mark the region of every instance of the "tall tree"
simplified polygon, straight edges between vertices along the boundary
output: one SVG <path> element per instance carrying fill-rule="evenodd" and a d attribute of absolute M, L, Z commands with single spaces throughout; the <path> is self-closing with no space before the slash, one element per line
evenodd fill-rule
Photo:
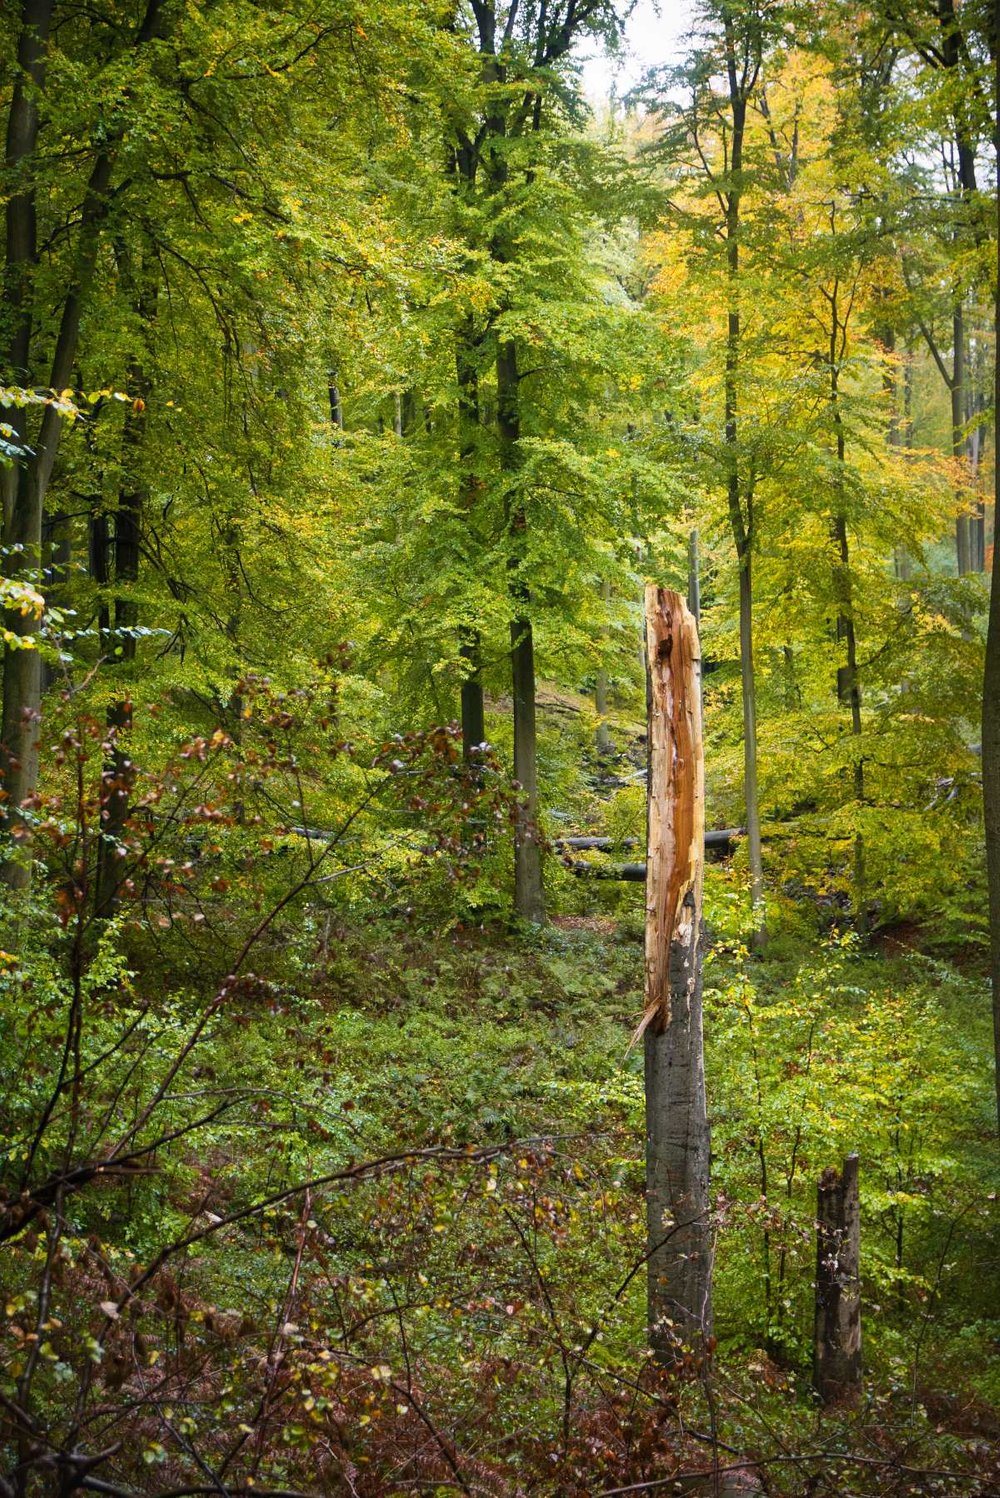
<path fill-rule="evenodd" d="M 991 980 L 998 1129 L 1000 1125 L 1000 550 L 994 538 L 991 590 L 983 687 L 982 750 L 991 963 Z M 993 27 L 989 34 L 993 67 L 994 143 L 996 154 L 996 193 L 1000 203 L 1000 13 L 995 12 Z M 995 357 L 994 362 L 994 413 L 1000 412 L 1000 236 L 998 232 L 996 243 L 994 306 Z M 994 441 L 994 496 L 1000 500 L 1000 443 Z"/>
<path fill-rule="evenodd" d="M 545 920 L 538 802 L 535 645 L 530 589 L 524 575 L 524 547 L 527 525 L 521 445 L 522 372 L 518 339 L 506 325 L 513 307 L 507 281 L 518 265 L 518 201 L 523 183 L 530 184 L 540 162 L 532 142 L 541 132 L 553 105 L 553 77 L 581 36 L 617 27 L 617 9 L 612 0 L 507 1 L 471 0 L 474 36 L 480 62 L 481 102 L 473 121 L 459 132 L 454 157 L 455 169 L 467 198 L 481 182 L 487 253 L 499 272 L 499 299 L 488 320 L 488 345 L 492 351 L 496 386 L 495 420 L 505 528 L 508 535 L 508 572 L 511 611 L 510 631 L 515 777 L 522 793 L 515 826 L 515 911 L 524 919 L 537 924 Z M 482 718 L 479 632 L 474 623 L 467 627 L 462 649 L 469 668 L 463 691 L 463 718 L 467 755 L 471 738 L 481 731 Z M 464 430 L 470 431 L 478 414 L 474 384 L 476 334 L 466 319 L 458 334 L 457 363 Z"/>
<path fill-rule="evenodd" d="M 754 557 L 757 535 L 757 495 L 760 473 L 749 432 L 754 420 L 749 408 L 746 344 L 748 201 L 760 170 L 760 158 L 748 159 L 751 107 L 755 104 L 768 129 L 761 145 L 770 157 L 778 147 L 763 82 L 765 64 L 785 32 L 788 7 L 773 0 L 753 0 L 747 4 L 710 0 L 702 8 L 707 40 L 678 71 L 691 102 L 683 108 L 670 103 L 661 106 L 670 121 L 661 148 L 687 198 L 678 203 L 678 223 L 702 237 L 710 222 L 721 248 L 725 325 L 722 354 L 722 441 L 718 450 L 723 476 L 728 520 L 737 563 L 739 608 L 739 647 L 743 727 L 743 777 L 754 940 L 763 941 L 766 929 L 757 742 L 758 736 L 754 646 Z M 790 165 L 777 150 L 780 173 L 794 172 L 794 147 Z"/>

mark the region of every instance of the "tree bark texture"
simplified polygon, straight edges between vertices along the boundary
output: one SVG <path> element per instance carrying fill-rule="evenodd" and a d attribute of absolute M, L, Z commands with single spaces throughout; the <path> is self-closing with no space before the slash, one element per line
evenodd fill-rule
<path fill-rule="evenodd" d="M 824 1404 L 848 1400 L 859 1394 L 862 1374 L 860 1283 L 860 1215 L 858 1181 L 858 1156 L 854 1153 L 846 1158 L 841 1174 L 831 1168 L 824 1171 L 818 1186 L 817 1213 L 817 1255 L 814 1366 L 814 1386 Z"/>
<path fill-rule="evenodd" d="M 983 687 L 982 735 L 982 762 L 991 959 L 991 980 L 998 1131 L 1000 1127 L 1000 547 L 994 542 L 990 604 Z M 1000 242 L 997 238 L 997 275 L 994 309 L 996 347 L 1000 350 Z M 1000 44 L 998 40 L 994 57 L 995 104 L 1000 110 Z M 1000 497 L 1000 443 L 994 441 L 995 495 Z M 995 410 L 1000 411 L 1000 360 L 995 361 Z M 1000 193 L 1000 156 L 998 152 L 997 189 Z"/>
<path fill-rule="evenodd" d="M 644 1017 L 646 1124 L 647 1272 L 649 1338 L 655 1357 L 665 1365 L 675 1365 L 688 1349 L 697 1355 L 707 1355 L 711 1330 L 712 1239 L 709 1218 L 709 1133 L 704 1078 L 701 968 L 701 928 L 704 849 L 704 769 L 701 712 L 700 650 L 694 618 L 678 593 L 649 586 L 645 601 L 649 701 L 648 728 L 649 776 Z"/>

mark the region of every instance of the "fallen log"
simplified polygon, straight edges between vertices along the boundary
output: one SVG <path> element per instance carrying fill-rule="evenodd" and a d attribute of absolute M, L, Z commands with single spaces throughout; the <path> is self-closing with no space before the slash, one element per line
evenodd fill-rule
<path fill-rule="evenodd" d="M 556 849 L 587 850 L 607 850 L 616 845 L 613 838 L 602 836 L 565 836 L 555 840 Z M 622 839 L 617 845 L 623 847 L 634 847 L 639 845 L 640 840 L 635 837 Z"/>
<path fill-rule="evenodd" d="M 639 882 L 645 879 L 645 863 L 628 863 L 617 865 L 601 865 L 575 859 L 569 865 L 578 876 Z M 607 837 L 571 836 L 556 839 L 554 845 L 558 851 L 609 851 L 615 847 L 629 848 L 638 846 L 640 839 L 630 838 L 619 842 Z M 705 855 L 723 858 L 731 854 L 735 840 L 744 834 L 741 828 L 707 830 L 704 835 Z"/>
<path fill-rule="evenodd" d="M 581 860 L 572 860 L 568 866 L 576 877 L 644 883 L 646 876 L 646 863 L 628 863 L 616 865 L 600 865 Z"/>

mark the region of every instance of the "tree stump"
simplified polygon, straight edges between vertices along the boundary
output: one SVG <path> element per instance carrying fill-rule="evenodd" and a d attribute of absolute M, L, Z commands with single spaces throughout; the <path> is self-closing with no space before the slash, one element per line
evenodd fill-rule
<path fill-rule="evenodd" d="M 814 1374 L 815 1390 L 825 1404 L 856 1398 L 861 1389 L 860 1220 L 857 1153 L 846 1158 L 841 1174 L 831 1167 L 824 1171 L 818 1186 Z"/>

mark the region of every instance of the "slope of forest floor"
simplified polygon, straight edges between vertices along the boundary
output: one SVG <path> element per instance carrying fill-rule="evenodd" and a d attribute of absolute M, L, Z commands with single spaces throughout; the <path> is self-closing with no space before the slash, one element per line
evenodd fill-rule
<path fill-rule="evenodd" d="M 172 1247 L 148 1283 L 105 1327 L 89 1393 L 93 1434 L 122 1435 L 115 1400 L 131 1392 L 138 1410 L 115 1466 L 122 1479 L 155 1467 L 158 1490 L 190 1472 L 190 1458 L 296 1488 L 369 1495 L 413 1492 L 603 1494 L 723 1467 L 775 1494 L 997 1493 L 1000 1423 L 995 1190 L 985 987 L 980 977 L 916 952 L 872 956 L 847 935 L 776 931 L 766 958 L 749 957 L 739 938 L 740 891 L 726 868 L 709 874 L 706 1033 L 717 1242 L 714 1373 L 668 1375 L 650 1365 L 644 1346 L 643 1088 L 641 1051 L 626 1048 L 640 1008 L 642 959 L 639 891 L 612 892 L 617 911 L 565 917 L 531 938 L 483 925 L 434 934 L 406 919 L 304 923 L 269 981 L 246 986 L 206 1032 L 165 1102 L 178 1129 L 220 1097 L 233 1103 L 224 1115 L 158 1150 L 154 1169 L 79 1202 L 45 1340 L 51 1410 L 63 1409 L 94 1331 L 95 1310 Z M 861 1153 L 866 1389 L 859 1409 L 820 1413 L 809 1389 L 816 1178 L 853 1149 Z M 22 1342 L 29 1326 L 37 1236 L 7 1256 L 8 1335 Z M 191 989 L 167 1000 L 161 1052 L 184 1031 L 201 1000 Z"/>

